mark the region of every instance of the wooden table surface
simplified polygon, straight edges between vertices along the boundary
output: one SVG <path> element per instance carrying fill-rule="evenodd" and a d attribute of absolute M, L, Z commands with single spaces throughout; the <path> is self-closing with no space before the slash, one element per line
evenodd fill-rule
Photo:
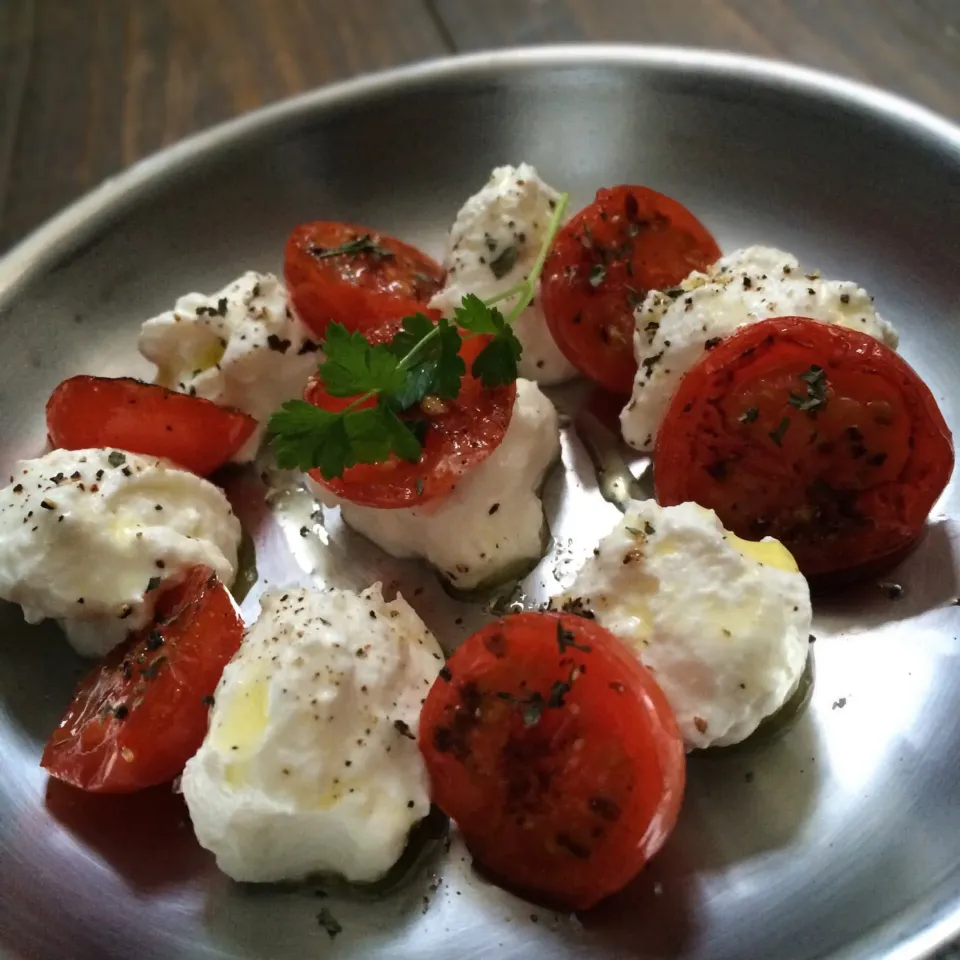
<path fill-rule="evenodd" d="M 190 133 L 256 107 L 333 80 L 410 61 L 462 51 L 544 42 L 609 41 L 684 44 L 727 49 L 792 60 L 865 80 L 909 96 L 952 118 L 960 119 L 960 0 L 218 0 L 0 0 L 0 251 L 107 176 Z"/>

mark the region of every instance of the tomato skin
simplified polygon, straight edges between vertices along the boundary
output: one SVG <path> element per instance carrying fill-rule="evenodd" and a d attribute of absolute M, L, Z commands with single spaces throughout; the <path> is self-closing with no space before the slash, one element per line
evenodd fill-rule
<path fill-rule="evenodd" d="M 643 186 L 623 185 L 599 190 L 593 202 L 574 216 L 559 232 L 546 261 L 541 282 L 541 301 L 549 328 L 562 353 L 581 373 L 615 394 L 630 395 L 637 366 L 633 351 L 634 309 L 641 304 L 649 290 L 676 287 L 691 271 L 705 269 L 722 255 L 713 237 L 691 212 L 672 199 Z"/>
<path fill-rule="evenodd" d="M 223 584 L 207 569 L 197 567 L 181 583 L 165 591 L 158 601 L 156 621 L 117 647 L 83 679 L 68 710 L 44 749 L 41 764 L 51 775 L 84 791 L 100 793 L 128 793 L 173 780 L 199 747 L 207 731 L 208 707 L 204 699 L 212 696 L 226 664 L 239 649 L 244 626 Z"/>
<path fill-rule="evenodd" d="M 316 221 L 296 226 L 287 240 L 284 263 L 285 280 L 293 304 L 298 314 L 317 336 L 322 338 L 329 323 L 338 322 L 350 330 L 365 330 L 393 317 L 415 313 L 442 287 L 445 277 L 444 269 L 429 256 L 402 241 L 362 226 L 332 221 Z M 312 251 L 334 249 L 368 235 L 373 244 L 389 252 L 390 256 L 367 253 L 346 254 L 319 259 Z"/>
<path fill-rule="evenodd" d="M 342 477 L 326 480 L 317 469 L 309 471 L 310 477 L 342 499 L 361 505 L 384 509 L 400 509 L 419 505 L 451 493 L 463 475 L 483 462 L 502 442 L 511 421 L 516 398 L 516 383 L 489 389 L 469 374 L 472 363 L 489 338 L 474 337 L 463 342 L 460 353 L 468 372 L 463 378 L 460 392 L 456 400 L 444 400 L 445 412 L 426 415 L 430 423 L 423 442 L 423 452 L 418 463 L 410 463 L 393 456 L 384 463 L 356 465 L 345 469 Z M 319 374 L 311 378 L 304 392 L 305 401 L 332 411 L 341 410 L 354 400 L 328 395 Z M 371 344 L 388 342 L 399 329 L 402 318 L 395 317 L 364 333 Z M 435 322 L 442 316 L 437 310 L 420 309 Z"/>
<path fill-rule="evenodd" d="M 65 380 L 54 389 L 46 405 L 47 430 L 53 447 L 67 449 L 110 448 L 168 459 L 201 476 L 207 476 L 229 461 L 243 446 L 258 426 L 255 419 L 240 411 L 218 405 L 208 400 L 169 390 L 161 386 L 129 378 L 107 378 L 81 375 Z"/>
<path fill-rule="evenodd" d="M 857 331 L 798 317 L 782 317 L 746 326 L 714 348 L 683 378 L 658 433 L 655 450 L 657 500 L 667 506 L 690 499 L 715 510 L 726 527 L 748 540 L 770 535 L 780 539 L 794 555 L 802 572 L 823 586 L 840 574 L 865 574 L 897 560 L 918 540 L 930 511 L 951 476 L 955 459 L 951 434 L 928 387 L 900 356 L 876 339 Z M 823 369 L 823 384 L 815 390 L 801 379 L 817 366 Z M 797 407 L 819 391 L 824 399 L 811 411 Z"/>
<path fill-rule="evenodd" d="M 677 819 L 685 782 L 685 752 L 673 714 L 651 675 L 619 640 L 596 623 L 568 614 L 524 613 L 504 618 L 474 634 L 454 653 L 428 695 L 420 719 L 419 742 L 431 780 L 433 801 L 456 822 L 479 865 L 503 884 L 533 898 L 570 909 L 586 909 L 625 886 L 666 841 Z M 547 702 L 531 724 L 519 699 L 529 698 L 536 692 Z M 561 705 L 548 705 L 552 690 L 565 681 L 570 683 Z M 561 630 L 573 643 L 560 650 Z"/>

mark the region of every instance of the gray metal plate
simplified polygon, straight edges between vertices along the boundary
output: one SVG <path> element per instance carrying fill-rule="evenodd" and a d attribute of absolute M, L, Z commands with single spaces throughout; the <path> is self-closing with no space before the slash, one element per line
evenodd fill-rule
<path fill-rule="evenodd" d="M 285 236 L 294 223 L 318 217 L 376 225 L 437 253 L 458 206 L 496 163 L 531 161 L 556 187 L 573 190 L 573 210 L 603 184 L 640 182 L 677 197 L 706 222 L 726 250 L 755 241 L 789 249 L 805 263 L 865 285 L 902 334 L 902 353 L 926 378 L 951 424 L 960 426 L 960 269 L 960 130 L 909 104 L 834 78 L 738 57 L 673 50 L 574 47 L 479 56 L 425 65 L 322 90 L 201 135 L 132 169 L 65 212 L 0 262 L 0 469 L 42 450 L 44 400 L 60 378 L 79 372 L 119 375 L 147 371 L 134 352 L 139 323 L 188 290 L 212 291 L 247 267 L 279 270 Z M 15 607 L 0 605 L 0 939 L 10 956 L 28 958 L 387 958 L 401 960 L 676 958 L 810 960 L 821 957 L 911 959 L 927 955 L 960 932 L 960 606 L 960 489 L 954 480 L 938 505 L 920 550 L 890 577 L 904 588 L 896 603 L 871 583 L 816 609 L 817 681 L 811 708 L 784 739 L 751 752 L 690 760 L 688 795 L 678 828 L 664 852 L 629 889 L 579 921 L 533 908 L 476 878 L 456 839 L 398 891 L 380 899 L 332 896 L 323 901 L 345 927 L 333 943 L 316 922 L 319 900 L 309 891 L 241 888 L 225 879 L 195 844 L 180 801 L 165 790 L 134 798 L 96 799 L 50 788 L 36 762 L 82 668 L 52 627 L 25 628 Z M 391 561 L 332 523 L 329 535 L 300 537 L 297 496 L 269 510 L 252 475 L 231 485 L 240 512 L 257 531 L 262 584 L 325 576 L 363 585 L 373 579 L 396 580 L 411 599 L 449 648 L 484 614 L 448 600 L 422 568 Z M 615 519 L 574 436 L 564 446 L 566 477 L 554 477 L 547 494 L 556 546 L 526 586 L 534 599 L 550 591 Z M 572 409 L 577 390 L 560 397 Z"/>

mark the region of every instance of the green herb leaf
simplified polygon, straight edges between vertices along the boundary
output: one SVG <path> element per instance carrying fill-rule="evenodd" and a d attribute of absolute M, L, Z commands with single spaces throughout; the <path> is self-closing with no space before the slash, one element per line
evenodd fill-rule
<path fill-rule="evenodd" d="M 336 397 L 349 397 L 375 390 L 392 393 L 402 390 L 405 384 L 405 374 L 399 367 L 398 360 L 388 348 L 372 346 L 361 333 L 349 331 L 339 323 L 332 323 L 327 328 L 323 349 L 327 359 L 318 368 L 327 392 Z"/>
<path fill-rule="evenodd" d="M 474 294 L 468 294 L 462 298 L 461 304 L 454 309 L 454 320 L 457 326 L 476 334 L 485 334 L 496 335 L 502 332 L 507 324 L 502 314 L 494 307 L 489 306 Z"/>
<path fill-rule="evenodd" d="M 406 426 L 414 435 L 417 440 L 422 446 L 425 441 L 430 425 L 430 420 L 424 417 L 417 417 L 403 421 Z"/>
<path fill-rule="evenodd" d="M 507 326 L 502 334 L 489 342 L 477 356 L 471 368 L 472 375 L 480 379 L 484 386 L 490 388 L 512 383 L 518 378 L 518 362 L 522 351 L 522 347 L 511 327 Z"/>
<path fill-rule="evenodd" d="M 498 310 L 485 304 L 476 295 L 469 294 L 463 298 L 462 305 L 454 310 L 454 317 L 457 325 L 477 335 L 490 335 L 494 338 L 486 345 L 474 361 L 471 370 L 473 376 L 479 378 L 485 387 L 494 387 L 514 382 L 517 378 L 517 365 L 522 352 L 522 347 L 511 326 Z"/>
<path fill-rule="evenodd" d="M 392 452 L 402 459 L 412 463 L 419 461 L 422 453 L 422 438 L 418 436 L 417 428 L 422 425 L 424 421 L 417 421 L 413 424 L 402 421 L 394 412 L 385 405 L 381 405 L 381 410 L 383 426 L 387 434 Z M 378 461 L 359 461 L 363 462 L 380 462 Z"/>
<path fill-rule="evenodd" d="M 435 359 L 427 359 L 406 371 L 406 379 L 401 389 L 392 394 L 392 398 L 400 411 L 409 410 L 431 393 L 431 389 L 438 379 L 438 365 Z"/>
<path fill-rule="evenodd" d="M 357 460 L 351 453 L 351 445 L 345 422 L 345 417 L 341 416 L 334 418 L 326 432 L 326 437 L 321 447 L 317 452 L 316 465 L 323 477 L 329 479 L 342 476 L 343 470 L 356 464 Z"/>
<path fill-rule="evenodd" d="M 433 382 L 428 390 L 428 394 L 448 399 L 456 398 L 459 394 L 462 378 L 466 371 L 464 361 L 459 355 L 462 341 L 458 330 L 444 318 L 438 322 L 438 334 L 436 340 L 429 346 L 436 358 L 436 370 Z"/>
<path fill-rule="evenodd" d="M 412 463 L 420 459 L 422 448 L 413 426 L 402 421 L 391 407 L 388 399 L 381 396 L 376 406 L 333 413 L 299 400 L 288 401 L 270 420 L 269 428 L 272 435 L 278 466 L 288 469 L 319 469 L 323 478 L 330 479 L 342 476 L 343 470 L 358 463 L 381 463 L 393 454 Z"/>
<path fill-rule="evenodd" d="M 349 459 L 356 463 L 376 463 L 386 461 L 392 451 L 391 434 L 386 421 L 387 417 L 396 417 L 389 410 L 379 405 L 375 407 L 355 410 L 350 415 L 343 418 L 344 429 L 349 445 Z"/>
<path fill-rule="evenodd" d="M 403 319 L 401 329 L 386 347 L 399 361 L 414 350 L 422 340 L 433 333 L 435 323 L 423 313 L 419 312 Z"/>
<path fill-rule="evenodd" d="M 753 423 L 758 419 L 759 413 L 758 408 L 754 407 L 750 407 L 740 414 L 738 418 L 739 422 L 744 423 Z"/>
<path fill-rule="evenodd" d="M 465 367 L 459 353 L 462 341 L 456 327 L 444 318 L 436 324 L 423 314 L 419 313 L 404 319 L 402 329 L 385 348 L 401 362 L 412 355 L 416 360 L 400 371 L 405 380 L 400 389 L 392 393 L 401 410 L 409 409 L 429 395 L 451 399 L 458 396 Z"/>
<path fill-rule="evenodd" d="M 276 453 L 277 464 L 282 468 L 307 470 L 315 468 L 320 469 L 323 476 L 328 479 L 341 476 L 344 468 L 357 462 L 350 457 L 350 443 L 343 424 L 343 414 L 326 411 L 302 400 L 292 400 L 287 402 L 270 418 L 269 427 Z"/>

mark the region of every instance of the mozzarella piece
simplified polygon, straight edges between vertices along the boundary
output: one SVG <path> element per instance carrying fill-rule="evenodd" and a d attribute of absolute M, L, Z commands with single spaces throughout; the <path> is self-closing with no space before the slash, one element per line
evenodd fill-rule
<path fill-rule="evenodd" d="M 399 509 L 381 509 L 358 505 L 338 498 L 320 484 L 308 481 L 316 496 L 328 506 L 339 506 L 344 521 L 394 557 L 426 559 L 454 588 L 468 590 L 505 579 L 505 574 L 539 558 L 543 553 L 545 523 L 539 493 L 547 470 L 559 457 L 559 425 L 555 408 L 534 383 L 518 379 L 515 406 L 504 439 L 488 458 L 466 474 L 452 493 L 419 506 Z"/>
<path fill-rule="evenodd" d="M 213 295 L 190 293 L 177 300 L 174 309 L 143 323 L 139 340 L 139 352 L 158 367 L 157 382 L 167 387 L 242 410 L 261 424 L 234 459 L 238 462 L 250 461 L 256 454 L 271 414 L 286 400 L 300 397 L 308 378 L 317 365 L 317 347 L 306 328 L 287 306 L 286 290 L 274 275 L 249 271 Z"/>
<path fill-rule="evenodd" d="M 223 493 L 208 481 L 156 458 L 106 449 L 68 450 L 57 449 L 40 458 L 18 462 L 9 485 L 0 491 L 0 598 L 22 605 L 25 619 L 32 624 L 51 617 L 61 621 L 73 646 L 84 656 L 102 656 L 130 632 L 151 622 L 159 582 L 179 582 L 195 565 L 209 566 L 228 587 L 236 575 L 240 525 Z"/>
<path fill-rule="evenodd" d="M 808 586 L 789 552 L 776 540 L 745 542 L 725 530 L 714 513 L 692 503 L 663 508 L 651 501 L 631 501 L 621 522 L 601 543 L 558 603 L 593 612 L 598 622 L 626 642 L 655 677 L 673 709 L 688 749 L 735 744 L 750 735 L 764 718 L 776 712 L 796 690 L 806 664 L 812 615 Z"/>
<path fill-rule="evenodd" d="M 261 614 L 225 670 L 216 692 L 208 735 L 182 774 L 182 788 L 199 843 L 216 855 L 218 867 L 235 880 L 257 882 L 301 879 L 316 873 L 337 873 L 352 882 L 370 882 L 383 876 L 402 854 L 410 828 L 430 811 L 428 778 L 416 741 L 420 708 L 444 661 L 439 644 L 402 596 L 385 603 L 379 582 L 359 595 L 347 590 L 275 589 L 261 597 Z"/>
<path fill-rule="evenodd" d="M 742 326 L 777 316 L 799 316 L 856 329 L 896 348 L 899 338 L 894 328 L 875 311 L 870 294 L 853 282 L 825 280 L 816 273 L 806 273 L 792 254 L 754 245 L 723 258 L 703 273 L 695 271 L 670 292 L 651 291 L 635 313 L 634 351 L 638 366 L 631 399 L 620 414 L 623 435 L 628 444 L 644 452 L 651 451 L 664 415 L 683 375 L 701 359 L 707 349 Z"/>
<path fill-rule="evenodd" d="M 560 194 L 540 178 L 535 168 L 523 162 L 518 167 L 504 166 L 495 168 L 485 186 L 462 206 L 451 230 L 444 262 L 447 274 L 446 285 L 432 299 L 430 305 L 450 317 L 465 295 L 472 293 L 483 299 L 489 299 L 525 280 L 535 262 Z M 523 347 L 519 368 L 520 376 L 547 385 L 561 382 L 576 376 L 576 370 L 558 350 L 539 304 L 539 283 L 534 300 L 513 323 L 514 330 Z M 497 305 L 506 314 L 517 301 L 515 296 Z"/>

